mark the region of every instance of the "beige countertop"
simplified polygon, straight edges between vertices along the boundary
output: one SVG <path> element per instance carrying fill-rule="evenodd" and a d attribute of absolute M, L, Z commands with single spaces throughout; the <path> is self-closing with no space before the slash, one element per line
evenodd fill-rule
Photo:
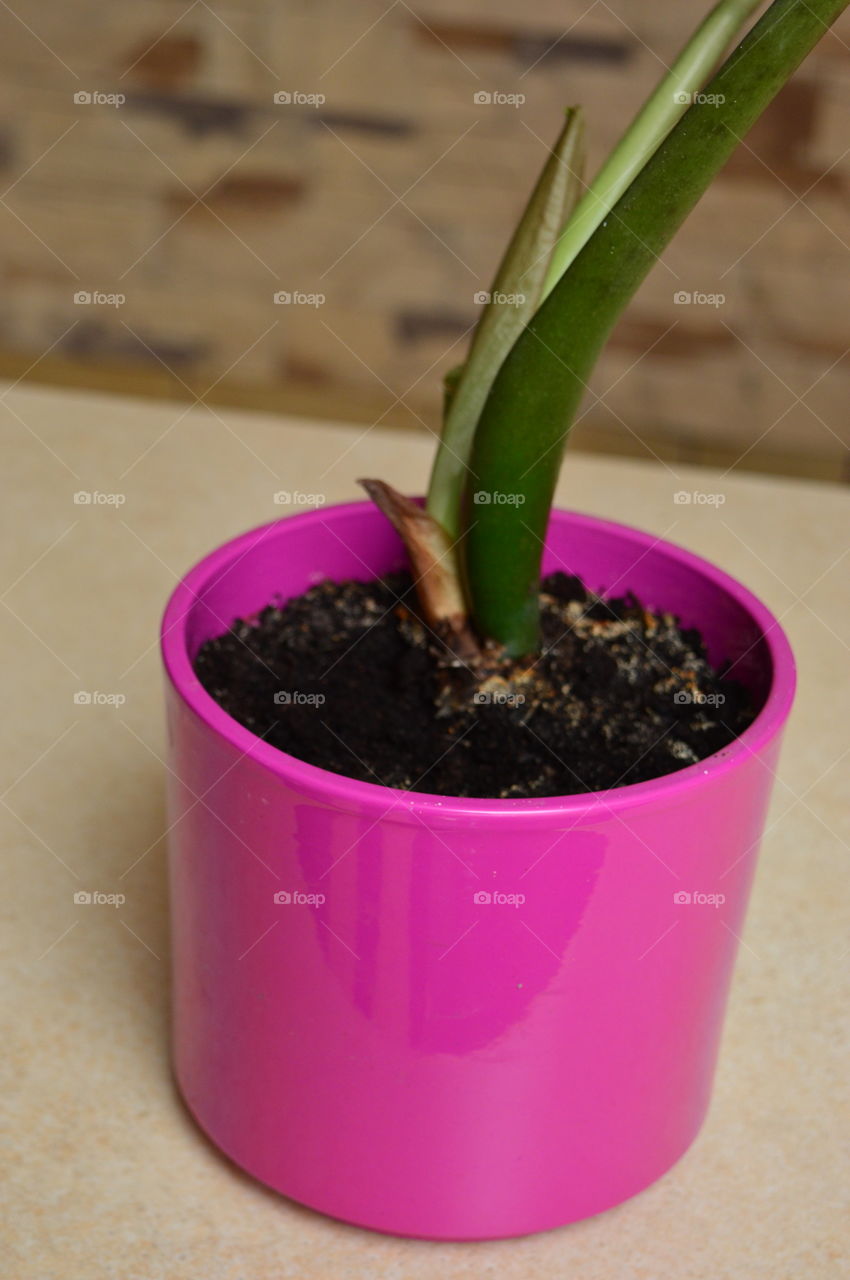
<path fill-rule="evenodd" d="M 277 1280 L 282 1277 L 442 1277 L 603 1277 L 607 1280 L 815 1280 L 848 1275 L 848 965 L 850 961 L 846 781 L 848 702 L 848 491 L 831 486 L 574 455 L 564 468 L 558 502 L 643 527 L 698 551 L 743 580 L 783 619 L 798 657 L 800 683 L 736 974 L 711 1113 L 702 1134 L 679 1165 L 647 1192 L 601 1217 L 540 1236 L 490 1244 L 432 1244 L 373 1235 L 309 1212 L 256 1184 L 221 1158 L 188 1117 L 174 1090 L 167 1061 L 168 959 L 158 621 L 176 576 L 216 544 L 244 529 L 298 509 L 299 494 L 336 501 L 356 496 L 355 476 L 379 473 L 409 491 L 423 487 L 432 448 L 426 437 L 19 386 L 0 394 L 6 480 L 2 547 L 3 737 L 4 952 L 3 1110 L 12 1133 L 1 1272 L 13 1280 Z M 122 906 L 74 904 L 78 889 L 126 896 Z M 281 491 L 297 497 L 288 507 L 275 503 Z"/>

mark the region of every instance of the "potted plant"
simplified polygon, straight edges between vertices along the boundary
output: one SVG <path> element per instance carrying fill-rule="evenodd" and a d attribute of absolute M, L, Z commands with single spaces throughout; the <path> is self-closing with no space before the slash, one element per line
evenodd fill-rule
<path fill-rule="evenodd" d="M 380 481 L 365 482 L 377 505 L 353 503 L 266 525 L 221 546 L 186 575 L 166 608 L 162 640 L 168 682 L 175 1071 L 186 1103 L 218 1146 L 254 1176 L 303 1203 L 354 1223 L 401 1234 L 454 1239 L 505 1237 L 557 1226 L 614 1206 L 660 1177 L 688 1148 L 705 1116 L 732 966 L 794 680 L 793 656 L 775 618 L 742 586 L 697 556 L 629 528 L 550 508 L 561 449 L 591 367 L 615 319 L 714 173 L 845 4 L 836 0 L 776 0 L 706 85 L 706 76 L 756 4 L 723 0 L 710 14 L 581 199 L 581 112 L 572 109 L 504 259 L 463 367 L 447 379 L 444 433 L 424 508 Z M 378 766 L 325 733 L 326 768 L 312 755 L 316 722 L 345 711 L 352 736 L 370 732 Z M 431 762 L 422 777 L 404 772 L 397 758 L 428 737 Z M 655 742 L 637 759 L 645 719 L 679 744 L 660 761 Z M 707 716 L 703 703 L 729 696 L 735 710 Z M 411 565 L 419 604 L 397 576 Z M 231 680 L 240 681 L 245 705 L 233 706 Z M 315 653 L 333 658 L 316 678 Z M 595 705 L 610 719 L 586 719 Z"/>

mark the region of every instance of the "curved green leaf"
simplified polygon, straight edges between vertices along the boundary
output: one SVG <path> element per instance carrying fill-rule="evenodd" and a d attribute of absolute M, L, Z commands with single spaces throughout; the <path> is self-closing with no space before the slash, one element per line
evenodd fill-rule
<path fill-rule="evenodd" d="M 583 117 L 579 108 L 571 108 L 498 270 L 487 303 L 476 328 L 467 360 L 456 376 L 453 370 L 446 384 L 446 416 L 429 486 L 427 509 L 454 540 L 460 531 L 460 509 L 474 433 L 484 402 L 501 363 L 537 306 L 549 257 L 566 216 L 578 197 L 584 145 Z"/>
<path fill-rule="evenodd" d="M 606 215 L 686 110 L 730 42 L 746 21 L 761 4 L 763 0 L 720 0 L 706 17 L 638 114 L 570 215 L 553 252 L 542 291 L 545 299 Z"/>
<path fill-rule="evenodd" d="M 468 589 L 478 633 L 501 642 L 514 657 L 534 651 L 538 641 L 538 590 L 541 553 L 564 443 L 596 359 L 614 323 L 670 239 L 749 128 L 847 4 L 849 0 L 776 0 L 707 86 L 705 102 L 692 105 L 626 191 L 518 339 L 502 365 L 485 404 L 475 436 L 468 490 L 491 500 L 467 506 L 468 533 L 464 543 Z"/>

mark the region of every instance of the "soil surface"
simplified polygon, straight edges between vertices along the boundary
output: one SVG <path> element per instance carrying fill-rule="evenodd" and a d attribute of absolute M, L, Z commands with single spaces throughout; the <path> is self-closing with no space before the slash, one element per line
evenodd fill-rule
<path fill-rule="evenodd" d="M 273 603 L 253 619 L 238 620 L 228 633 L 204 643 L 194 665 L 202 685 L 233 718 L 283 751 L 333 772 L 391 787 L 450 796 L 488 798 L 556 796 L 605 789 L 655 778 L 699 761 L 730 744 L 750 722 L 754 714 L 743 687 L 709 666 L 698 631 L 681 629 L 673 615 L 652 613 L 631 595 L 602 601 L 576 578 L 557 573 L 542 582 L 542 656 L 529 669 L 476 684 L 461 665 L 447 666 L 445 649 L 419 621 L 408 575 L 396 574 L 374 582 L 323 583 L 285 604 Z"/>

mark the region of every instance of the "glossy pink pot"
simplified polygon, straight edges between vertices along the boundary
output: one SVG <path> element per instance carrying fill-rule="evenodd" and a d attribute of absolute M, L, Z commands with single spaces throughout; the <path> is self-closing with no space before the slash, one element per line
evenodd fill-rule
<path fill-rule="evenodd" d="M 726 999 L 780 743 L 795 687 L 792 654 L 777 621 L 746 589 L 705 561 L 646 534 L 585 516 L 554 514 L 544 568 L 578 572 L 591 587 L 628 590 L 702 628 L 713 660 L 729 658 L 762 707 L 753 725 L 726 751 L 657 781 L 561 799 L 474 801 L 395 791 L 328 773 L 276 751 L 228 717 L 199 685 L 190 664 L 201 642 L 279 596 L 291 597 L 322 579 L 364 578 L 403 565 L 400 543 L 384 519 L 366 503 L 321 510 L 259 528 L 229 542 L 191 570 L 171 597 L 163 623 L 171 762 L 170 861 L 174 978 L 174 1053 L 179 1089 L 203 1129 L 238 1165 L 287 1196 L 352 1223 L 392 1233 L 447 1239 L 492 1238 L 544 1230 L 597 1213 L 639 1192 L 668 1170 L 697 1135 L 708 1105 Z"/>

